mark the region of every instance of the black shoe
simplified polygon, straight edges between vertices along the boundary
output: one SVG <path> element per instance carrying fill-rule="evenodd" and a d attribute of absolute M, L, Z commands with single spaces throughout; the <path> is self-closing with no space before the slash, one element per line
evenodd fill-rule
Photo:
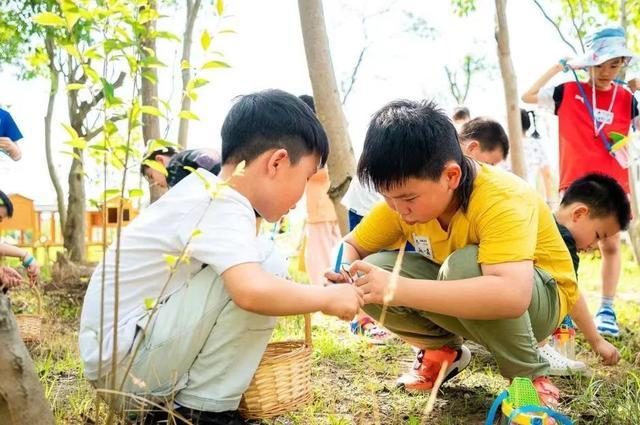
<path fill-rule="evenodd" d="M 241 416 L 238 410 L 233 411 L 215 412 L 209 412 L 196 410 L 184 407 L 179 407 L 174 411 L 195 425 L 248 425 Z M 177 420 L 175 421 L 179 424 L 185 423 L 183 421 Z"/>

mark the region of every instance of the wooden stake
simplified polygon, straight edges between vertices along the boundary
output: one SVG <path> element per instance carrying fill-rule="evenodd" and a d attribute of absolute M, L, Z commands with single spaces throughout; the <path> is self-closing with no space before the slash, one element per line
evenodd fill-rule
<path fill-rule="evenodd" d="M 442 384 L 445 377 L 445 372 L 449 364 L 447 361 L 444 361 L 441 366 L 438 376 L 431 391 L 427 404 L 424 411 L 422 420 L 420 425 L 427 425 L 427 419 L 434 407 L 437 396 L 439 389 Z"/>
<path fill-rule="evenodd" d="M 379 326 L 382 327 L 384 326 L 384 322 L 388 305 L 393 299 L 397 288 L 397 284 L 399 275 L 401 268 L 406 245 L 406 241 L 402 239 L 401 244 L 392 272 L 390 280 L 389 285 L 383 299 L 383 305 L 380 317 L 378 321 Z"/>

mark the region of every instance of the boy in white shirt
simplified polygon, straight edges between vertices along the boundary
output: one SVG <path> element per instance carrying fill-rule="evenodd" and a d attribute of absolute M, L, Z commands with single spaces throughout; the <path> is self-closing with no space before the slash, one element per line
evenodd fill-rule
<path fill-rule="evenodd" d="M 136 218 L 122 233 L 118 272 L 115 266 L 116 250 L 112 246 L 106 254 L 104 280 L 102 264 L 96 268 L 85 297 L 80 326 L 80 350 L 87 378 L 99 388 L 112 388 L 160 402 L 175 401 L 177 413 L 194 424 L 244 424 L 237 410 L 242 395 L 250 383 L 271 335 L 276 317 L 320 311 L 349 321 L 363 304 L 360 292 L 350 284 L 321 287 L 300 285 L 283 279 L 287 266 L 276 258 L 268 242 L 257 238 L 257 217 L 274 222 L 293 208 L 302 195 L 307 181 L 326 161 L 329 149 L 326 134 L 312 111 L 297 97 L 278 90 L 269 90 L 241 97 L 229 111 L 222 128 L 222 168 L 219 178 L 202 168 L 188 176 Z M 165 259 L 167 254 L 178 258 L 186 249 L 191 260 L 179 263 L 171 274 Z M 118 397 L 111 402 L 116 409 L 126 409 L 132 406 L 127 397 Z M 223 180 L 230 184 L 213 198 L 205 186 L 215 188 Z M 118 314 L 114 319 L 114 287 L 118 275 Z M 241 176 L 233 172 L 243 160 L 246 166 Z M 118 366 L 114 377 L 111 372 L 113 356 Z M 100 333 L 101 312 L 104 324 Z"/>

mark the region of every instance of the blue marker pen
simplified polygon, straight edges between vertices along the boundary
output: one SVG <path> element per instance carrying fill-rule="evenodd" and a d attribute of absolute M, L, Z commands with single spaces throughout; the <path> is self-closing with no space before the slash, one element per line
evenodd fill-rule
<path fill-rule="evenodd" d="M 336 273 L 340 273 L 341 271 L 340 266 L 341 268 L 343 254 L 344 248 L 344 243 L 341 243 L 339 249 L 336 260 L 334 268 L 334 272 Z"/>

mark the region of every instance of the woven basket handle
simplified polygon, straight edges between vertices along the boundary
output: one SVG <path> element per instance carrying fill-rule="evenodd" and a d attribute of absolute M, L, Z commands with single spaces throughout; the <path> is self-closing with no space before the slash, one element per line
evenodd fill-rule
<path fill-rule="evenodd" d="M 29 283 L 30 288 L 36 297 L 37 305 L 37 314 L 38 316 L 42 316 L 42 305 L 43 303 L 42 294 L 38 287 L 39 282 L 37 281 L 33 283 Z"/>
<path fill-rule="evenodd" d="M 311 315 L 309 314 L 304 314 L 305 328 L 305 344 L 310 347 L 312 346 L 312 342 L 311 323 Z"/>

